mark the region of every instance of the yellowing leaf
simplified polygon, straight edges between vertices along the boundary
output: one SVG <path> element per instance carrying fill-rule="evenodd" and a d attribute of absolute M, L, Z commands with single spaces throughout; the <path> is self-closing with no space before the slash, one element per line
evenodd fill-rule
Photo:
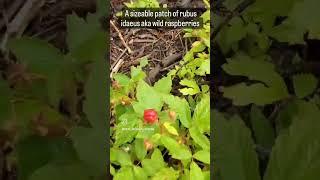
<path fill-rule="evenodd" d="M 170 123 L 166 122 L 163 124 L 165 128 L 166 128 L 168 132 L 174 135 L 178 136 L 179 135 L 177 131 Z"/>

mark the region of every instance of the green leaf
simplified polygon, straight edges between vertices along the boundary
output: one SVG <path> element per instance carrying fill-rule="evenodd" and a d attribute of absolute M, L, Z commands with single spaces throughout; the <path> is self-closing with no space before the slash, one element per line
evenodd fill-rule
<path fill-rule="evenodd" d="M 148 176 L 152 176 L 159 171 L 159 169 L 163 168 L 165 165 L 165 164 L 162 153 L 161 152 L 159 149 L 154 149 L 154 151 L 151 157 L 151 159 L 145 159 L 141 161 L 143 169 Z"/>
<path fill-rule="evenodd" d="M 116 173 L 116 171 L 114 167 L 110 164 L 110 173 L 113 177 Z"/>
<path fill-rule="evenodd" d="M 204 180 L 203 174 L 201 169 L 196 163 L 192 161 L 190 167 L 190 179 L 194 180 L 198 179 L 196 180 Z"/>
<path fill-rule="evenodd" d="M 89 174 L 86 167 L 79 163 L 67 164 L 53 164 L 53 163 L 44 166 L 40 168 L 34 173 L 32 175 L 28 180 L 44 180 L 42 179 L 51 180 L 68 180 L 72 179 L 83 180 L 89 180 L 93 177 Z"/>
<path fill-rule="evenodd" d="M 278 135 L 282 130 L 286 129 L 291 125 L 292 121 L 297 114 L 299 106 L 299 105 L 301 102 L 297 100 L 293 100 L 295 101 L 292 101 L 286 106 L 282 109 L 279 112 L 275 120 L 276 124 L 276 129 Z"/>
<path fill-rule="evenodd" d="M 107 95 L 107 86 L 102 86 L 102 84 L 107 84 L 107 79 L 105 75 L 106 73 L 105 63 L 103 59 L 99 59 L 101 60 L 95 62 L 92 67 L 91 72 L 87 81 L 85 85 L 85 96 L 86 98 L 83 105 L 84 111 L 88 119 L 93 127 L 97 129 L 97 132 L 99 129 L 103 135 L 105 133 L 106 123 L 107 112 L 106 107 L 105 107 L 108 102 L 107 98 L 103 98 L 108 96 Z"/>
<path fill-rule="evenodd" d="M 137 156 L 139 160 L 143 160 L 147 153 L 147 152 L 144 146 L 144 142 L 143 139 L 136 139 L 135 141 L 135 145 L 134 147 L 136 155 Z"/>
<path fill-rule="evenodd" d="M 141 162 L 144 172 L 149 176 L 151 176 L 155 174 L 158 170 L 162 168 L 162 166 L 155 161 L 154 161 L 150 159 L 145 159 Z"/>
<path fill-rule="evenodd" d="M 131 79 L 136 82 L 138 82 L 144 80 L 146 76 L 146 74 L 142 69 L 142 68 L 138 66 L 139 67 L 136 67 L 132 66 L 131 69 Z"/>
<path fill-rule="evenodd" d="M 81 160 L 88 165 L 90 171 L 94 172 L 94 174 L 102 174 L 105 170 L 105 160 L 107 156 L 105 149 L 106 149 L 105 134 L 93 128 L 89 128 L 77 127 L 72 130 L 71 135 L 71 139 L 73 140 L 74 146 L 77 152 L 80 159 Z"/>
<path fill-rule="evenodd" d="M 210 98 L 208 94 L 205 94 L 197 105 L 194 111 L 193 117 L 193 121 L 198 128 L 203 134 L 204 132 L 209 133 L 210 131 Z"/>
<path fill-rule="evenodd" d="M 121 167 L 121 168 L 116 174 L 113 179 L 116 180 L 132 180 L 134 179 L 134 175 L 131 167 Z"/>
<path fill-rule="evenodd" d="M 168 149 L 170 154 L 173 157 L 171 158 L 182 160 L 187 160 L 191 158 L 192 156 L 192 155 L 188 147 L 184 145 L 180 144 L 175 140 L 170 137 L 166 136 L 162 136 L 161 139 L 162 144 Z"/>
<path fill-rule="evenodd" d="M 320 148 L 319 144 L 320 140 L 320 132 L 317 128 L 320 126 L 320 122 L 318 118 L 320 115 L 320 110 L 315 104 L 303 101 L 300 106 L 297 114 L 294 118 L 291 125 L 287 130 L 283 130 L 279 136 L 272 150 L 271 156 L 269 161 L 267 170 L 265 175 L 264 180 L 281 180 L 285 179 L 296 180 L 306 179 L 311 180 L 317 180 L 320 175 L 320 160 L 319 156 Z"/>
<path fill-rule="evenodd" d="M 18 59 L 21 63 L 26 64 L 28 68 L 34 73 L 45 75 L 50 75 L 53 73 L 57 73 L 60 69 L 63 63 L 64 58 L 60 51 L 52 45 L 47 42 L 43 40 L 38 39 L 29 37 L 23 37 L 19 39 L 10 40 L 8 45 L 10 49 Z"/>
<path fill-rule="evenodd" d="M 189 131 L 192 138 L 195 142 L 197 144 L 201 147 L 206 150 L 209 150 L 210 148 L 210 142 L 208 138 L 200 132 L 200 130 L 195 126 L 194 126 L 190 128 Z"/>
<path fill-rule="evenodd" d="M 158 171 L 152 178 L 152 180 L 174 180 L 178 179 L 179 175 L 179 172 L 175 170 L 171 167 L 169 168 L 163 168 Z"/>
<path fill-rule="evenodd" d="M 295 91 L 295 95 L 296 94 L 298 98 L 303 98 L 313 93 L 317 87 L 318 81 L 314 75 L 310 74 L 301 74 L 297 75 L 294 75 L 293 78 L 293 83 Z"/>
<path fill-rule="evenodd" d="M 93 62 L 104 59 L 105 51 L 107 47 L 107 46 L 104 40 L 108 37 L 106 37 L 106 32 L 100 31 L 95 33 L 90 38 L 83 43 L 78 46 L 75 50 L 71 51 L 68 55 L 69 55 L 73 58 L 73 62 L 74 62 L 81 65 L 86 63 L 89 62 Z"/>
<path fill-rule="evenodd" d="M 222 114 L 216 111 L 213 111 L 215 128 L 216 130 L 214 134 L 215 139 L 214 143 L 214 147 L 215 162 L 214 162 L 219 170 L 219 175 L 221 179 L 254 180 L 260 180 L 257 155 L 254 148 L 254 143 L 251 137 L 250 130 L 246 127 L 241 119 L 237 117 L 233 117 L 231 120 L 226 120 Z"/>
<path fill-rule="evenodd" d="M 106 34 L 101 30 L 99 21 L 96 15 L 90 14 L 87 15 L 87 20 L 80 18 L 75 14 L 67 16 L 67 36 L 66 38 L 69 49 L 71 56 L 75 58 L 78 61 L 82 62 L 95 61 L 99 58 L 103 58 L 106 47 L 104 40 L 106 38 Z"/>
<path fill-rule="evenodd" d="M 202 62 L 198 69 L 196 70 L 196 74 L 202 76 L 204 76 L 206 74 L 210 74 L 210 60 L 209 58 L 207 59 L 202 60 Z"/>
<path fill-rule="evenodd" d="M 141 80 L 142 81 L 139 81 L 136 91 L 137 91 L 136 95 L 138 102 L 134 102 L 133 105 L 135 112 L 141 115 L 143 115 L 144 110 L 147 109 L 155 109 L 156 111 L 160 111 L 162 107 L 163 103 L 160 96 L 159 95 L 155 90 L 146 83 L 145 82 Z"/>
<path fill-rule="evenodd" d="M 229 75 L 244 76 L 248 77 L 250 81 L 251 80 L 260 81 L 260 83 L 256 83 L 251 85 L 246 85 L 245 83 L 241 83 L 228 87 L 223 87 L 222 90 L 225 97 L 232 99 L 235 105 L 247 105 L 253 103 L 260 105 L 270 104 L 274 102 L 288 97 L 288 93 L 285 82 L 281 76 L 276 72 L 273 64 L 266 61 L 264 57 L 257 59 L 253 60 L 248 56 L 241 54 L 237 54 L 233 59 L 228 61 L 228 63 L 223 65 L 223 68 Z M 247 65 L 250 64 L 250 66 Z"/>
<path fill-rule="evenodd" d="M 167 131 L 171 134 L 178 136 L 179 135 L 176 129 L 175 130 L 175 126 L 174 128 L 169 122 L 164 122 L 164 124 L 163 124 Z"/>
<path fill-rule="evenodd" d="M 122 166 L 122 167 L 126 166 L 130 166 L 132 165 L 132 161 L 130 155 L 126 152 L 123 150 L 115 148 L 111 148 L 110 151 L 110 160 L 112 163 L 116 163 Z"/>
<path fill-rule="evenodd" d="M 58 162 L 56 163 L 64 162 L 68 162 L 76 160 L 76 153 L 73 148 L 70 142 L 63 138 L 54 138 L 49 140 L 45 137 L 31 136 L 27 136 L 19 141 L 17 145 L 17 155 L 18 159 L 19 179 L 23 180 L 27 180 L 34 171 L 44 166 L 50 162 Z"/>
<path fill-rule="evenodd" d="M 134 175 L 135 179 L 143 180 L 147 180 L 147 176 L 143 169 L 143 168 L 136 166 L 133 167 Z"/>
<path fill-rule="evenodd" d="M 172 81 L 170 76 L 167 76 L 163 78 L 158 81 L 154 84 L 154 89 L 159 92 L 161 93 L 168 94 L 169 94 L 172 88 Z"/>
<path fill-rule="evenodd" d="M 320 5 L 318 0 L 302 0 L 296 2 L 288 15 L 288 18 L 280 25 L 276 27 L 276 31 L 272 32 L 274 36 L 281 41 L 289 42 L 291 44 L 304 43 L 303 35 L 308 32 L 308 38 L 312 39 L 316 39 L 320 38 L 320 34 L 318 20 L 317 18 L 320 14 L 317 8 Z M 307 19 L 302 17 L 310 17 Z M 282 38 L 281 35 L 285 35 Z"/>
<path fill-rule="evenodd" d="M 189 126 L 190 128 L 191 120 L 191 112 L 190 107 L 186 99 L 181 98 L 171 95 L 164 95 L 162 98 L 166 104 L 168 104 L 170 109 L 176 112 L 179 119 L 183 126 L 188 128 Z"/>
<path fill-rule="evenodd" d="M 270 148 L 273 146 L 275 138 L 275 133 L 269 121 L 263 114 L 260 109 L 259 110 L 256 106 L 252 106 L 250 116 L 251 124 L 254 132 L 254 136 L 256 140 L 257 143 L 265 148 Z"/>
<path fill-rule="evenodd" d="M 246 28 L 242 21 L 240 17 L 235 17 L 229 22 L 230 26 L 226 26 L 223 28 L 222 28 L 220 32 L 217 36 L 217 41 L 221 48 L 224 53 L 228 52 L 232 47 L 247 35 Z"/>
<path fill-rule="evenodd" d="M 151 157 L 152 160 L 158 163 L 159 163 L 160 166 L 163 167 L 165 166 L 165 162 L 163 158 L 163 156 L 161 152 L 157 147 L 156 150 L 155 148 Z"/>
<path fill-rule="evenodd" d="M 139 122 L 140 120 L 135 114 L 131 113 L 124 113 L 119 119 L 119 123 L 117 123 L 116 127 L 115 138 L 116 142 L 115 140 L 114 146 L 119 146 L 128 142 L 132 141 L 137 134 L 139 132 L 133 129 L 139 127 Z"/>
<path fill-rule="evenodd" d="M 117 73 L 113 75 L 113 78 L 122 86 L 126 86 L 130 83 L 130 79 L 127 75 L 119 73 Z"/>
<path fill-rule="evenodd" d="M 189 87 L 187 88 L 179 89 L 180 92 L 184 95 L 194 95 L 200 92 L 200 90 L 199 86 L 198 86 L 196 81 L 194 79 L 190 80 L 186 79 L 184 79 L 180 81 L 180 84 Z"/>
<path fill-rule="evenodd" d="M 198 160 L 207 164 L 210 164 L 210 152 L 207 150 L 201 150 L 197 152 L 193 155 L 194 158 Z"/>
<path fill-rule="evenodd" d="M 74 13 L 72 14 L 67 16 L 67 35 L 66 39 L 69 49 L 69 51 L 72 51 L 78 47 L 82 44 L 88 39 L 97 31 L 97 27 L 89 24 L 83 19 L 79 17 Z"/>
<path fill-rule="evenodd" d="M 203 171 L 204 180 L 210 180 L 210 171 Z M 215 177 L 214 179 L 216 179 Z M 215 173 L 214 172 L 214 174 L 215 174 Z"/>

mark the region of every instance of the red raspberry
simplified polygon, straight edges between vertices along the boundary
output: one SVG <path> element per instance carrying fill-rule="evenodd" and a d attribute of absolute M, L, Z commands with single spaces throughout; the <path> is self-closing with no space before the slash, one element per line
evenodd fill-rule
<path fill-rule="evenodd" d="M 158 120 L 158 116 L 157 112 L 153 109 L 148 109 L 144 110 L 144 122 L 146 123 L 153 124 L 157 122 Z"/>

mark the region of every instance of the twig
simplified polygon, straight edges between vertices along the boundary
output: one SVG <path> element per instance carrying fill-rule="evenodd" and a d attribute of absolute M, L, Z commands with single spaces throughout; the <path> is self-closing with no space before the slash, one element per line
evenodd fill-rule
<path fill-rule="evenodd" d="M 115 61 L 112 65 L 111 68 L 113 69 L 118 62 L 126 52 L 127 50 L 126 48 Z"/>
<path fill-rule="evenodd" d="M 35 16 L 43 5 L 44 5 L 45 1 L 43 0 L 28 0 L 23 6 L 15 17 L 10 23 L 7 31 L 9 34 L 9 35 L 13 34 L 17 34 L 17 36 L 21 36 L 25 29 L 28 25 L 31 19 L 35 17 Z"/>
<path fill-rule="evenodd" d="M 3 52 L 6 51 L 6 47 L 8 39 L 13 36 L 16 37 L 20 37 L 23 33 L 31 20 L 33 19 L 45 2 L 44 0 L 28 0 L 19 11 L 15 17 L 8 25 L 7 30 L 2 39 L 1 45 L 1 49 Z"/>
<path fill-rule="evenodd" d="M 13 16 L 18 10 L 22 5 L 24 1 L 22 0 L 15 0 L 14 3 L 12 3 L 8 10 L 3 10 L 6 15 L 6 18 L 3 22 L 2 20 L 0 23 L 0 29 L 5 25 L 6 25 L 6 19 L 7 19 L 8 20 L 10 20 Z"/>
<path fill-rule="evenodd" d="M 138 43 L 156 43 L 157 41 L 158 40 L 144 39 L 132 39 L 132 42 L 130 43 L 135 43 L 133 42 Z"/>
<path fill-rule="evenodd" d="M 121 40 L 121 41 L 123 44 L 127 49 L 129 54 L 133 53 L 132 52 L 132 51 L 125 41 L 119 29 L 115 26 L 114 22 L 110 20 L 110 23 L 114 28 L 117 32 L 119 37 Z"/>
<path fill-rule="evenodd" d="M 114 73 L 117 73 L 119 70 L 121 66 L 124 62 L 124 60 L 123 59 L 119 59 L 118 63 L 115 65 L 110 74 L 110 78 L 112 78 Z"/>

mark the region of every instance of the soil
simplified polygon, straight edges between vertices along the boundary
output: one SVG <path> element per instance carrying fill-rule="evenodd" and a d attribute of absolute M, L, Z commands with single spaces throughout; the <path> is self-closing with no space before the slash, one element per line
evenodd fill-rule
<path fill-rule="evenodd" d="M 149 64 L 146 70 L 148 73 L 148 80 L 151 84 L 160 78 L 176 65 L 177 65 L 184 55 L 190 48 L 192 41 L 183 38 L 183 29 L 149 29 L 145 28 L 137 29 L 138 28 L 132 29 L 124 28 L 122 29 L 116 24 L 117 20 L 116 13 L 121 11 L 124 7 L 123 3 L 126 1 L 120 0 L 112 0 L 111 2 L 112 12 L 111 19 L 115 24 L 115 26 L 111 26 L 110 37 L 110 56 L 111 72 L 119 72 L 127 74 L 130 72 L 130 67 L 139 64 L 139 58 L 146 56 L 148 56 Z M 169 5 L 167 7 L 187 7 L 183 5 L 186 1 L 161 0 L 160 3 Z M 201 0 L 199 0 L 188 3 L 188 7 L 196 7 L 201 8 L 205 7 Z M 171 59 L 171 63 L 160 64 L 167 59 Z M 130 54 L 125 46 L 127 46 L 133 51 Z M 117 67 L 117 63 L 121 63 L 121 67 Z M 122 41 L 120 36 L 124 39 Z"/>

